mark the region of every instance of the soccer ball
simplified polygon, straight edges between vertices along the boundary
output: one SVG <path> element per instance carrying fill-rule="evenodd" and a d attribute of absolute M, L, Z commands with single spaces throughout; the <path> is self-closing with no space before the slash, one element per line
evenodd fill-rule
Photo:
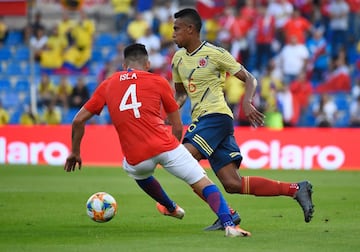
<path fill-rule="evenodd" d="M 101 223 L 110 221 L 115 215 L 117 210 L 117 203 L 113 196 L 105 192 L 98 192 L 91 195 L 86 204 L 87 214 L 91 219 L 97 222 Z"/>

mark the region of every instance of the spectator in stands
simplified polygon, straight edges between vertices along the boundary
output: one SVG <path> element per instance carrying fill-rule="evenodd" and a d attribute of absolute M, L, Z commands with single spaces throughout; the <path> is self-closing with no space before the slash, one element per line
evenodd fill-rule
<path fill-rule="evenodd" d="M 353 101 L 350 106 L 350 127 L 360 127 L 360 95 L 354 100 Z"/>
<path fill-rule="evenodd" d="M 117 32 L 122 33 L 126 33 L 127 26 L 130 20 L 130 16 L 132 9 L 132 0 L 111 0 L 111 2 L 115 16 L 115 27 Z"/>
<path fill-rule="evenodd" d="M 270 16 L 274 16 L 275 20 L 276 34 L 276 39 L 281 43 L 279 44 L 283 45 L 285 40 L 282 29 L 285 24 L 291 16 L 291 15 L 294 10 L 294 8 L 292 4 L 287 0 L 276 0 L 269 2 L 269 3 L 267 7 L 267 12 Z"/>
<path fill-rule="evenodd" d="M 265 114 L 265 126 L 269 128 L 278 129 L 283 128 L 283 118 L 279 106 L 280 104 L 278 95 L 279 91 L 283 89 L 283 84 L 281 79 L 281 75 L 275 73 L 277 72 L 275 60 L 271 59 L 268 63 L 265 71 L 259 78 L 259 105 L 261 112 Z"/>
<path fill-rule="evenodd" d="M 43 28 L 40 28 L 36 29 L 36 34 L 31 37 L 30 42 L 30 46 L 33 51 L 35 61 L 39 62 L 40 60 L 41 54 L 44 49 L 45 49 L 48 39 L 44 29 Z"/>
<path fill-rule="evenodd" d="M 54 99 L 55 97 L 56 88 L 54 84 L 49 77 L 50 76 L 44 73 L 41 76 L 40 82 L 38 86 L 38 106 L 40 107 L 49 105 Z"/>
<path fill-rule="evenodd" d="M 168 22 L 169 21 L 169 17 L 172 17 L 174 13 L 178 11 L 179 7 L 179 5 L 178 1 L 158 0 L 156 0 L 152 10 L 155 16 L 160 22 L 160 24 L 164 22 Z"/>
<path fill-rule="evenodd" d="M 351 97 L 353 100 L 358 99 L 356 98 L 360 96 L 360 76 L 354 80 L 354 84 L 351 90 Z"/>
<path fill-rule="evenodd" d="M 338 56 L 333 59 L 332 62 L 331 70 L 325 78 L 325 81 L 321 83 L 315 88 L 315 92 L 319 93 L 350 92 L 351 90 L 351 85 L 350 70 L 347 61 L 346 50 L 344 49 L 339 52 Z"/>
<path fill-rule="evenodd" d="M 129 36 L 129 38 L 133 41 L 135 41 L 142 37 L 146 34 L 146 32 L 150 25 L 149 24 L 143 16 L 143 14 L 139 12 L 138 11 L 135 15 L 135 19 L 131 21 L 130 22 L 127 28 L 127 32 Z"/>
<path fill-rule="evenodd" d="M 8 26 L 5 22 L 2 16 L 0 16 L 0 46 L 5 43 L 6 40 L 8 35 Z"/>
<path fill-rule="evenodd" d="M 29 45 L 31 37 L 33 36 L 32 27 L 31 29 L 31 24 L 26 24 L 22 31 L 22 41 L 24 45 Z"/>
<path fill-rule="evenodd" d="M 303 44 L 305 44 L 308 35 L 312 28 L 312 23 L 311 25 L 310 21 L 303 17 L 298 9 L 294 9 L 294 10 L 290 18 L 287 20 L 282 29 L 285 37 L 285 43 L 290 43 L 292 37 L 295 36 L 297 39 L 298 43 Z"/>
<path fill-rule="evenodd" d="M 89 98 L 90 96 L 88 88 L 87 89 L 84 77 L 79 77 L 75 85 L 72 90 L 72 92 L 70 96 L 70 107 L 72 108 L 76 108 L 80 109 L 86 102 Z"/>
<path fill-rule="evenodd" d="M 122 43 L 118 43 L 116 46 L 116 50 L 114 51 L 110 51 L 109 55 L 108 56 L 108 61 L 112 62 L 113 66 L 114 66 L 115 70 L 119 71 L 122 70 L 122 65 L 124 62 L 123 49 L 124 51 L 125 46 L 126 45 Z"/>
<path fill-rule="evenodd" d="M 272 76 L 274 78 L 280 80 L 284 85 L 283 78 L 283 72 L 281 66 L 280 57 L 276 56 L 275 55 L 268 63 L 269 66 L 270 64 L 270 76 Z"/>
<path fill-rule="evenodd" d="M 148 50 L 149 61 L 151 62 L 151 66 L 150 71 L 160 73 L 165 68 L 168 63 L 166 61 L 166 56 L 162 55 L 160 51 L 161 50 L 150 50 L 149 52 Z"/>
<path fill-rule="evenodd" d="M 300 110 L 300 116 L 302 116 L 307 109 L 309 104 L 309 100 L 312 94 L 313 94 L 313 90 L 311 82 L 307 79 L 306 72 L 302 71 L 294 81 L 290 83 L 290 90 L 293 96 L 293 98 L 298 105 Z"/>
<path fill-rule="evenodd" d="M 155 59 L 157 61 L 162 60 L 162 62 L 159 62 L 156 64 L 161 65 L 163 65 L 159 68 L 155 69 L 156 71 L 153 70 L 152 72 L 160 75 L 166 79 L 168 80 L 172 80 L 172 69 L 171 64 L 173 55 L 174 55 L 178 48 L 177 47 L 174 43 L 167 48 L 166 49 L 166 54 L 164 55 L 160 54 L 162 53 L 157 53 L 161 55 Z"/>
<path fill-rule="evenodd" d="M 40 29 L 45 31 L 46 29 L 43 23 L 42 18 L 42 13 L 39 11 L 35 13 L 34 17 L 34 21 L 35 22 L 31 23 L 31 30 L 33 35 L 36 35 L 38 30 Z"/>
<path fill-rule="evenodd" d="M 68 42 L 66 38 L 64 36 L 60 36 L 59 32 L 57 27 L 53 27 L 53 29 L 51 29 L 51 33 L 48 39 L 46 46 L 42 52 L 41 51 L 40 62 L 40 66 L 45 69 L 49 70 L 58 69 L 62 67 L 64 60 L 64 54 L 68 46 Z"/>
<path fill-rule="evenodd" d="M 283 125 L 286 127 L 293 127 L 297 125 L 299 121 L 300 117 L 300 108 L 298 103 L 290 89 L 289 85 L 285 85 L 283 89 L 278 91 L 277 93 L 278 105 L 279 111 L 281 112 L 283 120 Z"/>
<path fill-rule="evenodd" d="M 279 63 L 283 73 L 283 81 L 285 85 L 289 85 L 289 83 L 296 79 L 299 74 L 305 69 L 309 56 L 309 52 L 307 48 L 304 44 L 298 43 L 296 36 L 291 36 L 290 43 L 285 45 L 281 50 L 278 56 L 279 58 Z"/>
<path fill-rule="evenodd" d="M 261 102 L 263 104 L 269 104 L 266 106 L 271 107 L 270 111 L 274 111 L 275 102 L 274 101 L 274 94 L 277 94 L 278 91 L 283 89 L 283 84 L 281 78 L 275 74 L 272 73 L 275 71 L 275 62 L 272 60 L 268 62 L 266 70 L 264 74 L 259 77 L 259 86 L 257 86 L 261 89 L 259 90 Z"/>
<path fill-rule="evenodd" d="M 360 76 L 360 38 L 356 43 L 356 53 L 355 57 L 356 57 L 354 61 L 354 72 L 359 78 Z"/>
<path fill-rule="evenodd" d="M 9 113 L 3 106 L 2 102 L 0 100 L 0 126 L 1 126 L 5 125 L 9 123 L 10 117 Z"/>
<path fill-rule="evenodd" d="M 55 105 L 55 101 L 52 101 L 46 106 L 42 114 L 42 123 L 49 125 L 58 125 L 61 123 L 62 117 L 61 110 L 57 107 Z"/>
<path fill-rule="evenodd" d="M 248 38 L 249 30 L 250 32 L 251 27 L 247 19 L 241 15 L 241 12 L 239 12 L 235 19 L 230 28 L 231 38 L 232 36 L 232 42 L 230 50 L 230 52 L 234 57 L 238 61 L 243 65 L 247 65 L 250 54 L 250 50 Z"/>
<path fill-rule="evenodd" d="M 254 23 L 257 17 L 258 13 L 258 9 L 256 5 L 256 0 L 245 0 L 245 4 L 244 6 L 240 8 L 240 15 L 246 19 L 250 26 L 252 26 Z"/>
<path fill-rule="evenodd" d="M 23 39 L 26 45 L 27 44 L 29 43 L 32 37 L 37 36 L 38 30 L 41 29 L 45 32 L 46 28 L 43 23 L 42 20 L 42 13 L 39 11 L 37 11 L 34 16 L 34 22 L 30 23 L 27 24 L 23 29 Z"/>
<path fill-rule="evenodd" d="M 218 12 L 214 17 L 204 20 L 204 32 L 205 34 L 204 39 L 209 42 L 216 45 L 218 43 L 217 41 L 218 33 L 222 28 L 219 24 L 219 19 L 221 16 L 220 12 L 219 14 Z"/>
<path fill-rule="evenodd" d="M 265 70 L 266 66 L 267 66 L 270 59 L 273 55 L 272 44 L 275 38 L 275 18 L 266 13 L 266 8 L 263 6 L 259 6 L 258 12 L 258 16 L 255 22 L 254 26 L 255 32 L 256 50 L 255 65 L 255 69 L 261 73 Z"/>
<path fill-rule="evenodd" d="M 98 74 L 97 78 L 97 82 L 100 83 L 106 79 L 112 74 L 115 72 L 116 72 L 116 68 L 114 64 L 111 60 L 107 60 L 104 65 Z"/>
<path fill-rule="evenodd" d="M 284 126 L 284 122 L 283 115 L 280 110 L 282 108 L 280 107 L 281 103 L 279 100 L 279 90 L 278 90 L 273 86 L 271 86 L 270 89 L 268 98 L 265 101 L 262 97 L 260 103 L 260 107 L 265 116 L 264 126 L 268 128 L 275 129 L 282 129 Z"/>
<path fill-rule="evenodd" d="M 160 49 L 161 51 L 161 41 L 159 37 L 160 36 L 155 35 L 150 26 L 146 30 L 144 35 L 137 40 L 137 43 L 144 44 L 149 54 L 149 60 L 151 63 L 151 70 L 154 71 L 158 72 L 159 70 L 163 68 L 164 64 L 166 64 L 165 59 L 165 57 L 161 54 Z"/>
<path fill-rule="evenodd" d="M 325 74 L 329 67 L 330 58 L 331 52 L 330 44 L 329 44 L 324 36 L 324 27 L 317 27 L 312 32 L 312 36 L 307 40 L 306 45 L 309 51 L 310 55 L 309 60 L 307 66 L 307 75 L 311 80 L 317 84 L 323 81 Z"/>
<path fill-rule="evenodd" d="M 92 50 L 92 44 L 95 32 L 95 24 L 92 20 L 88 18 L 86 12 L 80 11 L 79 13 L 80 17 L 78 21 L 73 23 L 73 25 L 69 28 L 69 32 L 71 39 L 72 43 L 70 47 L 66 51 L 64 58 L 64 66 L 70 70 L 82 70 L 86 65 L 89 61 L 91 56 Z"/>
<path fill-rule="evenodd" d="M 313 114 L 315 117 L 315 125 L 319 127 L 333 127 L 335 122 L 337 119 L 338 115 L 338 111 L 337 106 L 333 99 L 329 94 L 325 93 L 321 94 L 320 99 L 318 103 L 314 103 L 312 110 L 313 110 Z"/>
<path fill-rule="evenodd" d="M 77 46 L 82 47 L 87 47 L 93 41 L 96 30 L 96 26 L 94 21 L 88 17 L 87 13 L 85 11 L 81 10 L 80 12 L 79 10 L 79 20 L 75 22 L 73 27 L 71 29 L 71 35 Z M 88 41 L 83 41 L 85 40 L 90 40 Z"/>
<path fill-rule="evenodd" d="M 145 31 L 145 34 L 139 38 L 138 38 L 136 42 L 141 44 L 145 45 L 145 47 L 148 52 L 155 51 L 159 51 L 161 48 L 161 41 L 159 37 L 159 36 L 156 35 L 151 28 L 152 27 L 148 27 Z"/>
<path fill-rule="evenodd" d="M 279 91 L 283 89 L 282 76 L 278 68 L 277 68 L 275 59 L 270 59 L 267 64 L 265 71 L 258 77 L 258 90 L 259 95 L 254 97 L 258 97 L 257 101 L 258 105 L 254 105 L 265 115 L 265 126 L 269 128 L 278 129 L 283 128 L 283 120 L 282 115 L 279 110 L 279 102 L 278 95 Z M 239 114 L 239 125 L 250 125 L 246 118 L 245 114 L 243 112 Z"/>
<path fill-rule="evenodd" d="M 346 48 L 347 44 L 347 38 L 348 22 L 350 10 L 349 6 L 345 0 L 334 0 L 329 3 L 328 8 L 329 15 L 330 19 L 329 27 L 329 31 L 331 35 L 331 44 L 332 56 L 336 56 L 338 52 L 341 48 Z"/>
<path fill-rule="evenodd" d="M 349 41 L 350 39 L 351 44 L 356 43 L 360 38 L 360 0 L 347 0 L 347 2 L 349 6 L 350 9 L 348 22 L 349 26 L 348 32 L 349 36 Z"/>
<path fill-rule="evenodd" d="M 20 121 L 19 121 L 21 125 L 30 126 L 36 125 L 40 123 L 41 122 L 39 116 L 35 113 L 34 113 L 29 105 L 26 105 L 24 108 L 24 110 L 20 117 Z"/>
<path fill-rule="evenodd" d="M 153 10 L 152 12 L 154 5 L 155 0 L 139 0 L 135 1 L 135 11 L 142 14 L 142 16 L 151 27 L 153 23 Z"/>
<path fill-rule="evenodd" d="M 315 20 L 315 22 L 318 21 L 317 24 L 323 26 L 324 26 L 324 35 L 327 39 L 330 38 L 329 26 L 330 20 L 329 5 L 332 0 L 322 0 L 319 2 L 319 6 L 320 16 L 319 20 Z"/>
<path fill-rule="evenodd" d="M 160 23 L 159 29 L 159 33 L 161 41 L 161 47 L 164 48 L 165 48 L 173 44 L 172 38 L 173 30 L 173 21 L 172 14 L 170 14 L 167 19 L 167 20 Z"/>
<path fill-rule="evenodd" d="M 225 12 L 220 12 L 220 16 L 218 20 L 219 25 L 221 28 L 218 33 L 218 37 L 217 39 L 219 43 L 220 44 L 226 49 L 230 51 L 231 44 L 232 42 L 231 31 L 230 31 L 233 24 L 236 18 L 235 11 L 235 9 L 228 6 L 227 6 L 224 11 Z"/>
<path fill-rule="evenodd" d="M 314 8 L 319 4 L 314 2 L 316 1 L 308 0 L 303 0 L 299 1 L 295 0 L 296 1 L 291 1 L 293 4 L 295 9 L 297 9 L 300 11 L 300 15 L 307 19 L 307 20 L 312 21 L 316 12 L 314 9 Z"/>
<path fill-rule="evenodd" d="M 57 27 L 59 36 L 65 38 L 70 45 L 72 44 L 71 31 L 75 24 L 75 20 L 71 19 L 69 15 L 68 11 L 64 10 L 62 14 L 62 19 L 58 22 Z"/>
<path fill-rule="evenodd" d="M 254 55 L 254 52 L 256 48 L 255 41 L 254 24 L 256 19 L 258 15 L 258 10 L 256 5 L 257 0 L 245 0 L 245 2 L 244 6 L 240 8 L 240 15 L 245 19 L 248 24 L 249 29 L 247 34 L 247 38 L 249 45 L 249 59 L 253 53 Z M 249 63 L 247 59 L 247 63 Z"/>
<path fill-rule="evenodd" d="M 72 86 L 68 80 L 67 76 L 66 75 L 62 75 L 64 76 L 61 76 L 60 81 L 57 85 L 55 96 L 56 105 L 61 107 L 62 108 L 67 109 L 69 106 L 69 102 L 70 96 L 72 92 Z"/>
<path fill-rule="evenodd" d="M 34 36 L 36 36 L 38 28 L 39 29 L 46 30 L 46 28 L 42 21 L 42 15 L 40 11 L 39 11 L 35 13 L 34 18 L 35 20 L 31 24 L 31 20 L 29 20 L 30 22 L 28 22 L 22 30 L 23 40 L 24 43 L 27 44 L 29 43 L 31 38 Z"/>

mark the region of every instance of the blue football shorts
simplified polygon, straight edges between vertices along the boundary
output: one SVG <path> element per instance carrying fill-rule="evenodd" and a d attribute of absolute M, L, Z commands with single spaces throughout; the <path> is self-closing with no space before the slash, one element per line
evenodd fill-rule
<path fill-rule="evenodd" d="M 190 124 L 184 137 L 183 143 L 191 143 L 209 162 L 212 168 L 215 173 L 223 167 L 234 161 L 239 169 L 242 160 L 242 156 L 238 145 L 235 140 L 234 133 L 233 119 L 229 116 L 225 114 L 210 114 L 201 117 Z"/>

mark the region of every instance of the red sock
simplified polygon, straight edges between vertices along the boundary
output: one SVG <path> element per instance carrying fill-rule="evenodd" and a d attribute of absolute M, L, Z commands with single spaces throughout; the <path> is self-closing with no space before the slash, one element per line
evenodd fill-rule
<path fill-rule="evenodd" d="M 243 176 L 241 180 L 242 181 L 241 190 L 241 194 L 249 194 L 257 196 L 280 196 L 280 195 L 293 197 L 298 189 L 298 183 L 291 183 L 272 180 L 266 178 L 253 176 Z"/>

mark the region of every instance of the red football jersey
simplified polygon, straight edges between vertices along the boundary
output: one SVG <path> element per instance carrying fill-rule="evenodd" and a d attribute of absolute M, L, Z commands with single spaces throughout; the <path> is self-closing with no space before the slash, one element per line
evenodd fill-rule
<path fill-rule="evenodd" d="M 129 164 L 134 165 L 159 154 L 166 151 L 172 150 L 178 146 L 179 142 L 164 123 L 161 114 L 161 106 L 163 106 L 164 110 L 171 113 L 177 110 L 178 106 L 174 98 L 170 84 L 163 77 L 145 71 L 133 70 L 131 71 L 123 71 L 115 73 L 110 77 L 102 82 L 91 97 L 84 106 L 90 112 L 96 114 L 100 114 L 104 106 L 107 105 L 112 122 L 117 131 L 124 156 Z"/>

